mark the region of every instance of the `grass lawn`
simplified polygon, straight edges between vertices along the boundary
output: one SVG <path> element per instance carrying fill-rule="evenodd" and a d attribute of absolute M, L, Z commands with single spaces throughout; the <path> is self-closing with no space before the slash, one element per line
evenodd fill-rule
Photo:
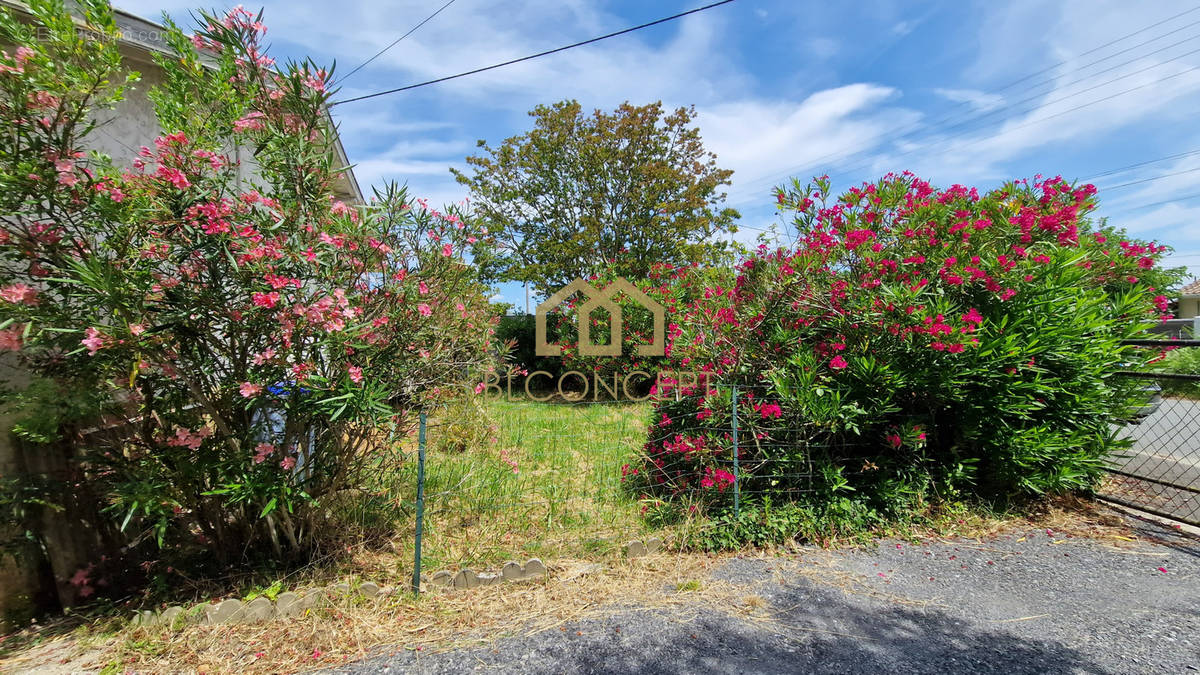
<path fill-rule="evenodd" d="M 426 469 L 426 503 L 423 554 L 427 570 L 452 566 L 497 566 L 506 560 L 523 557 L 591 557 L 616 551 L 621 543 L 642 533 L 639 502 L 621 488 L 621 468 L 643 444 L 648 404 L 605 403 L 539 403 L 528 401 L 489 401 L 484 410 L 493 423 L 487 441 L 459 449 L 447 448 L 443 437 L 457 434 L 456 421 L 444 415 L 429 421 Z M 397 491 L 412 500 L 416 482 L 416 464 L 408 461 L 396 475 Z"/>

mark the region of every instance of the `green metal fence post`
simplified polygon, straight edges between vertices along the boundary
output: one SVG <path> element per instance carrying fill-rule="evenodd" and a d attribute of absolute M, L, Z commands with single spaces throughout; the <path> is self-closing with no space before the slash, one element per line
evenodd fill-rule
<path fill-rule="evenodd" d="M 732 412 L 732 442 L 733 464 L 734 486 L 734 504 L 735 518 L 740 517 L 740 484 L 739 461 L 738 416 L 738 390 L 737 385 L 733 385 L 731 390 Z"/>
<path fill-rule="evenodd" d="M 416 509 L 414 568 L 412 580 L 412 592 L 417 595 L 420 589 L 424 495 L 426 444 L 426 413 L 422 411 L 419 415 L 418 446 L 418 463 Z"/>

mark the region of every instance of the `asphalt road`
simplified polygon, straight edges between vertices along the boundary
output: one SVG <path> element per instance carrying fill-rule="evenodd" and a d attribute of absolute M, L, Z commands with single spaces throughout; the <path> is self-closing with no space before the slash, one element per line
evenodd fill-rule
<path fill-rule="evenodd" d="M 501 639 L 489 647 L 430 654 L 404 650 L 398 655 L 360 662 L 332 672 L 345 673 L 745 673 L 1200 673 L 1200 542 L 1166 528 L 1150 527 L 1163 542 L 1112 546 L 1120 541 L 1073 539 L 1038 531 L 1012 533 L 984 543 L 973 541 L 933 542 L 920 545 L 888 541 L 869 551 L 806 551 L 795 557 L 733 560 L 704 583 L 731 585 L 766 600 L 753 616 L 700 602 L 669 610 L 631 608 L 606 618 L 586 620 L 534 635 Z"/>

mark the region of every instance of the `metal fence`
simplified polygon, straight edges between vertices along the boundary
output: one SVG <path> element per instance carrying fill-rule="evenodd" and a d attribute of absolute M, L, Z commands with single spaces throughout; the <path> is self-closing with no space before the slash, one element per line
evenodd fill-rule
<path fill-rule="evenodd" d="M 422 414 L 415 442 L 405 452 L 416 489 L 399 503 L 414 517 L 414 569 L 425 571 L 464 566 L 496 567 L 498 554 L 569 557 L 618 548 L 648 526 L 643 516 L 654 500 L 635 487 L 635 472 L 648 470 L 641 462 L 644 444 L 676 439 L 677 432 L 659 428 L 652 416 L 652 403 L 593 399 L 593 394 L 576 400 L 557 395 L 545 402 L 534 403 L 525 396 L 485 400 L 491 427 L 485 438 L 464 438 L 461 449 L 451 440 L 467 432 L 467 416 L 443 409 Z M 737 511 L 746 498 L 759 493 L 802 492 L 811 490 L 812 467 L 807 453 L 781 453 L 778 445 L 744 432 L 748 427 L 735 411 L 750 411 L 761 394 L 755 387 L 714 385 L 717 390 L 704 399 L 720 422 L 706 425 L 708 461 L 733 479 L 723 483 L 718 473 L 712 488 Z M 661 454 L 660 472 L 697 481 L 694 459 L 682 452 Z M 680 414 L 696 415 L 695 394 L 672 396 Z M 668 401 L 655 414 L 676 414 Z"/>
<path fill-rule="evenodd" d="M 1119 435 L 1133 442 L 1128 450 L 1112 457 L 1111 476 L 1101 485 L 1100 494 L 1104 499 L 1200 526 L 1200 375 L 1175 372 L 1122 372 L 1117 375 L 1137 382 L 1145 402 L 1120 428 Z M 1167 348 L 1192 350 L 1200 347 L 1200 340 L 1133 340 L 1127 344 L 1160 350 Z"/>
<path fill-rule="evenodd" d="M 571 400 L 559 396 L 547 402 L 493 400 L 487 405 L 491 423 L 484 440 L 470 435 L 469 415 L 453 410 L 437 410 L 421 415 L 420 430 L 406 452 L 407 483 L 416 489 L 395 502 L 414 518 L 415 571 L 474 565 L 487 569 L 502 553 L 581 557 L 635 537 L 644 526 L 644 497 L 629 489 L 625 473 L 637 468 L 644 443 L 658 441 L 654 416 L 674 413 L 668 400 L 652 413 L 650 402 L 634 404 L 591 399 Z M 1200 375 L 1153 372 L 1121 372 L 1144 391 L 1146 404 L 1128 419 L 1117 422 L 1119 435 L 1132 441 L 1130 449 L 1111 458 L 1111 472 L 1099 490 L 1104 499 L 1200 525 Z M 706 425 L 709 439 L 708 461 L 734 479 L 717 487 L 735 510 L 757 494 L 801 493 L 813 490 L 812 451 L 818 449 L 844 466 L 846 476 L 873 470 L 870 461 L 851 461 L 855 457 L 869 457 L 877 448 L 804 444 L 805 452 L 795 452 L 794 441 L 772 441 L 752 433 L 755 421 L 738 418 L 756 411 L 755 401 L 767 395 L 753 387 L 716 385 L 719 390 L 705 399 L 717 418 Z M 664 473 L 671 473 L 676 462 L 683 476 L 696 474 L 686 451 L 665 458 Z M 694 402 L 676 400 L 678 413 L 696 415 Z M 1170 340 L 1169 347 L 1200 348 L 1200 340 Z M 1161 349 L 1167 340 L 1143 340 L 1135 344 Z"/>

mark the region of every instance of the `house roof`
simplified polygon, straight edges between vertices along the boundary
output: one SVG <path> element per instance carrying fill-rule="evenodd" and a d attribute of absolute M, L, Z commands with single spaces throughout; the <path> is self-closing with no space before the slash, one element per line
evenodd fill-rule
<path fill-rule="evenodd" d="M 121 34 L 120 43 L 124 46 L 149 55 L 155 53 L 173 56 L 173 51 L 167 43 L 165 37 L 168 30 L 162 25 L 148 20 L 114 7 L 114 21 Z M 325 113 L 329 128 L 332 132 L 334 157 L 337 164 L 347 168 L 338 173 L 335 183 L 342 193 L 348 195 L 360 203 L 365 201 L 332 117 L 326 108 Z M 25 3 L 14 0 L 0 0 L 0 5 L 28 15 L 29 10 Z M 81 27 L 86 26 L 78 16 L 76 22 Z"/>
<path fill-rule="evenodd" d="M 1184 285 L 1180 291 L 1181 296 L 1200 296 L 1200 279 L 1196 279 Z"/>

